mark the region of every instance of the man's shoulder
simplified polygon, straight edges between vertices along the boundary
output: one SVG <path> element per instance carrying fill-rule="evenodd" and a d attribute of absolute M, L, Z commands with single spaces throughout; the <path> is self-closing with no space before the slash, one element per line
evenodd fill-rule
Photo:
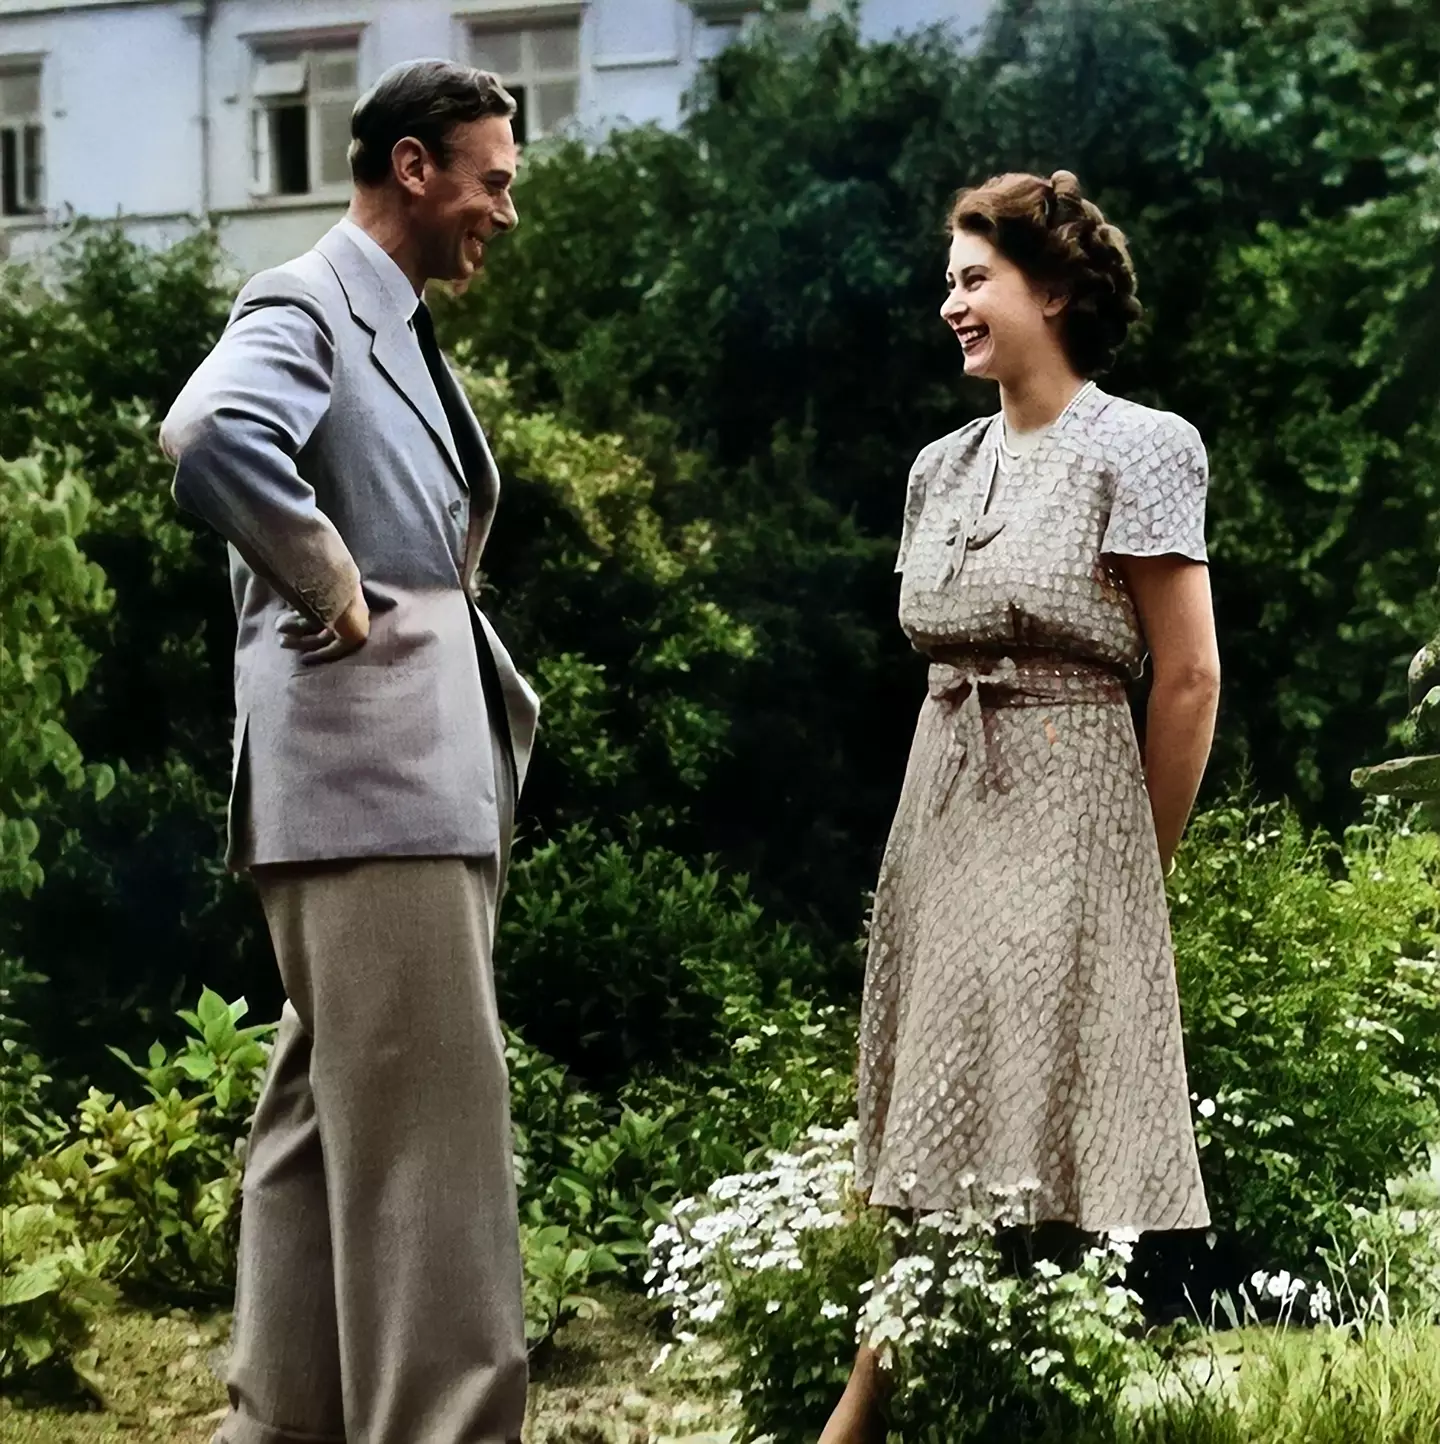
<path fill-rule="evenodd" d="M 253 275 L 241 289 L 232 308 L 231 322 L 248 313 L 268 306 L 295 306 L 307 311 L 321 321 L 328 322 L 339 314 L 337 308 L 344 306 L 344 296 L 333 268 L 319 251 L 311 250 L 293 259 Z"/>

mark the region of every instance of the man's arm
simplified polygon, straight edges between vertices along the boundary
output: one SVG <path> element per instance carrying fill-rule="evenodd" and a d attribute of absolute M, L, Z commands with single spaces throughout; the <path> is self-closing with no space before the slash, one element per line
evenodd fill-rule
<path fill-rule="evenodd" d="M 314 491 L 298 472 L 297 458 L 329 408 L 335 346 L 321 315 L 298 297 L 259 298 L 242 310 L 186 385 L 161 426 L 161 445 L 177 464 L 173 490 L 177 503 L 212 526 L 297 609 L 336 631 L 353 631 L 364 608 L 358 568 L 334 525 L 317 506 Z"/>

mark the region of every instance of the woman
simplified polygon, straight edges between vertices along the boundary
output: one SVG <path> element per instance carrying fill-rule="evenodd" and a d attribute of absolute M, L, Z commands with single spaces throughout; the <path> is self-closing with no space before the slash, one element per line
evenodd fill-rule
<path fill-rule="evenodd" d="M 959 196 L 952 213 L 944 320 L 963 349 L 965 374 L 999 383 L 1000 410 L 925 448 L 910 474 L 900 550 L 902 628 L 931 661 L 929 683 L 875 897 L 862 1013 L 857 1184 L 873 1205 L 920 1211 L 992 1206 L 1002 1192 L 1024 1196 L 1032 1222 L 1058 1221 L 1085 1231 L 1201 1229 L 1209 1222 L 1193 1137 L 1164 881 L 1196 794 L 1212 740 L 1220 680 L 1203 531 L 1207 462 L 1198 433 L 1181 418 L 1109 396 L 1096 387 L 1140 312 L 1126 243 L 1065 171 L 1050 178 L 1006 174 Z M 864 1349 L 820 1444 L 882 1439 L 875 1357 Z M 1143 770 L 1127 703 L 1126 678 L 1138 674 L 1148 650 L 1153 673 Z"/>

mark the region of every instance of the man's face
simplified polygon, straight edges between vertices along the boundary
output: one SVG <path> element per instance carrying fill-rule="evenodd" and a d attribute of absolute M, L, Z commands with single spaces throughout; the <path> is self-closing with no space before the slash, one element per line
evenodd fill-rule
<path fill-rule="evenodd" d="M 427 279 L 455 283 L 462 287 L 483 267 L 485 245 L 496 235 L 510 230 L 519 222 L 511 190 L 517 173 L 518 155 L 510 121 L 503 117 L 488 117 L 456 126 L 449 135 L 449 163 L 442 168 L 427 157 L 423 185 L 412 194 L 411 223 Z"/>

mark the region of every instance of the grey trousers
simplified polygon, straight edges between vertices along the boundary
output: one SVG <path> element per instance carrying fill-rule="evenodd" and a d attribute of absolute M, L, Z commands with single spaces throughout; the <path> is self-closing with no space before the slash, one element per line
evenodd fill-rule
<path fill-rule="evenodd" d="M 289 1000 L 256 1116 L 245 1175 L 234 1339 L 228 1380 L 231 1409 L 215 1444 L 298 1444 L 307 1440 L 352 1444 L 506 1444 L 519 1440 L 525 1411 L 527 1367 L 507 1076 L 490 964 L 500 877 L 498 859 L 380 859 L 257 871 L 257 881 Z"/>

